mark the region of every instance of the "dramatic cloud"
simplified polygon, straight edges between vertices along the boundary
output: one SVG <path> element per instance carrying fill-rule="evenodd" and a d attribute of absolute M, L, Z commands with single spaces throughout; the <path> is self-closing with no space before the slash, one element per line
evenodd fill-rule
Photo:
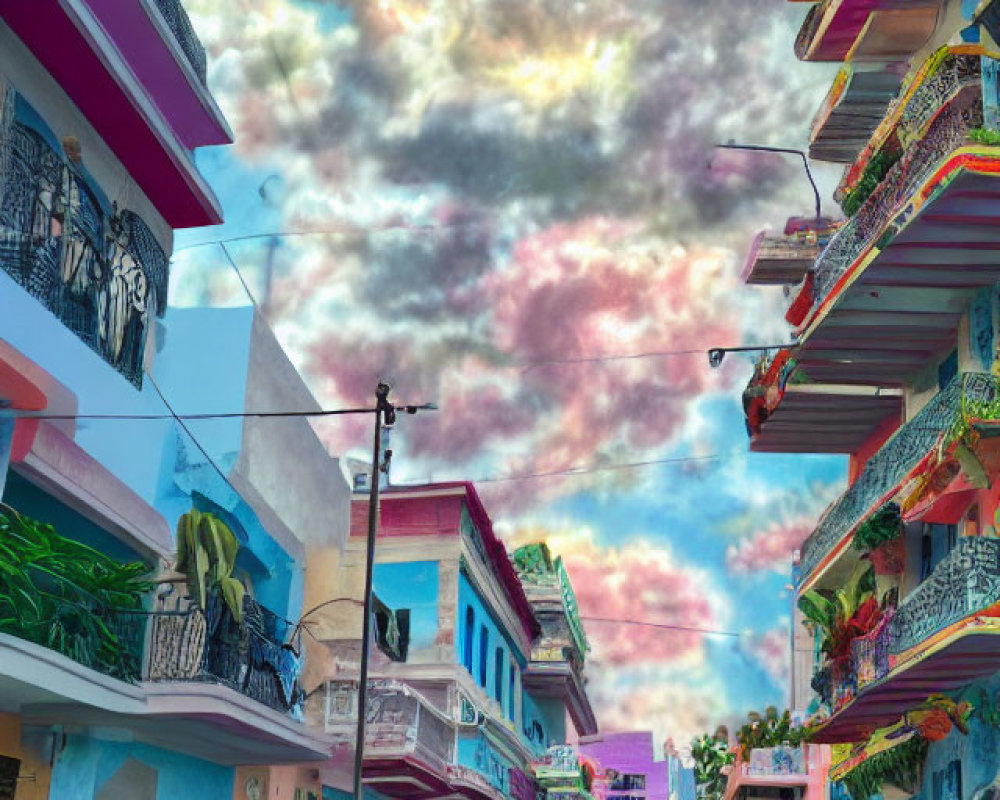
<path fill-rule="evenodd" d="M 770 570 L 790 574 L 793 552 L 799 548 L 807 536 L 814 530 L 816 523 L 814 517 L 787 522 L 775 523 L 764 529 L 759 530 L 736 545 L 732 545 L 727 549 L 726 562 L 730 572 L 741 573 Z"/>
<path fill-rule="evenodd" d="M 790 672 L 790 632 L 787 622 L 783 626 L 751 637 L 746 647 L 748 654 L 756 660 L 778 686 L 787 686 Z"/>

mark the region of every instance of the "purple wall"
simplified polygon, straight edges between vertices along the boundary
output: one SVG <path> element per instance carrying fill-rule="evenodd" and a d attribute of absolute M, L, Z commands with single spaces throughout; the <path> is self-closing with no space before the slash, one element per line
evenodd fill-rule
<path fill-rule="evenodd" d="M 581 753 L 597 760 L 602 770 L 615 769 L 621 774 L 644 774 L 646 778 L 645 797 L 649 800 L 667 800 L 669 794 L 668 781 L 668 765 L 664 759 L 654 760 L 653 736 L 651 731 L 602 734 L 594 736 L 582 737 L 578 745 Z M 608 795 L 609 800 L 617 796 L 624 795 L 643 796 L 643 792 L 634 790 L 627 791 L 609 790 Z"/>

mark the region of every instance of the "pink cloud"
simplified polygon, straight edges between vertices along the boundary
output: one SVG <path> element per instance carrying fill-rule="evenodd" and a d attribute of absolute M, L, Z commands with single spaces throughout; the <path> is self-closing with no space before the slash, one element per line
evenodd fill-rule
<path fill-rule="evenodd" d="M 787 626 L 767 631 L 761 635 L 753 636 L 746 648 L 749 655 L 759 662 L 762 667 L 778 686 L 787 686 L 790 672 L 790 648 L 789 631 Z"/>
<path fill-rule="evenodd" d="M 763 572 L 769 571 L 782 572 L 790 571 L 793 553 L 815 528 L 815 518 L 800 518 L 789 522 L 774 523 L 768 527 L 757 531 L 736 545 L 729 545 L 726 554 L 726 564 L 729 571 L 734 573 Z"/>

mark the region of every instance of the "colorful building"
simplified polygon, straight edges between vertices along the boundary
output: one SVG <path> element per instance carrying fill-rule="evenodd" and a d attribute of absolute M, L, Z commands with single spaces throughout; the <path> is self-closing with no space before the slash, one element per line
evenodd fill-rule
<path fill-rule="evenodd" d="M 999 3 L 949 0 L 903 4 L 866 0 L 813 4 L 794 47 L 802 59 L 844 63 L 811 128 L 811 155 L 846 165 L 836 196 L 846 217 L 793 291 L 788 320 L 795 328 L 795 345 L 760 362 L 743 397 L 754 451 L 840 453 L 848 456 L 848 489 L 826 512 L 798 554 L 792 704 L 811 718 L 813 743 L 833 745 L 831 793 L 860 799 L 919 795 L 926 800 L 967 800 L 995 792 L 999 766 L 995 696 L 1000 662 L 995 611 L 1000 598 L 1000 541 L 997 537 L 998 476 L 1000 271 L 996 257 L 1000 122 L 998 111 Z"/>
<path fill-rule="evenodd" d="M 648 731 L 634 732 L 608 733 L 581 737 L 578 745 L 580 754 L 600 765 L 601 774 L 597 786 L 602 796 L 610 800 L 665 800 L 669 797 L 668 774 L 668 762 L 654 749 L 652 733 Z"/>
<path fill-rule="evenodd" d="M 566 609 L 573 590 L 555 573 L 558 590 L 554 605 L 547 585 L 534 602 L 554 607 L 544 613 L 563 619 L 567 649 L 535 649 L 543 627 L 472 483 L 449 483 L 388 488 L 382 495 L 380 529 L 374 569 L 374 591 L 379 600 L 376 620 L 381 646 L 371 667 L 363 777 L 366 787 L 381 796 L 398 798 L 452 796 L 481 800 L 509 797 L 532 800 L 537 793 L 530 766 L 553 745 L 566 742 L 568 719 L 587 731 L 595 723 L 580 680 L 585 639 L 572 643 Z M 306 677 L 309 718 L 321 720 L 336 743 L 332 760 L 319 768 L 325 785 L 350 790 L 356 714 L 362 593 L 368 497 L 359 493 L 352 505 L 351 537 L 343 552 L 323 547 L 308 555 L 307 604 L 340 593 L 343 602 L 328 604 L 311 618 Z M 558 622 L 550 622 L 553 637 L 562 636 Z M 543 571 L 555 568 L 551 559 L 539 565 Z"/>
<path fill-rule="evenodd" d="M 318 772 L 298 766 L 328 757 L 329 739 L 302 722 L 300 631 L 306 542 L 321 540 L 336 548 L 347 539 L 350 493 L 344 473 L 302 418 L 185 419 L 185 415 L 318 408 L 255 308 L 175 308 L 168 293 L 173 230 L 220 222 L 219 206 L 193 163 L 194 148 L 231 142 L 231 134 L 205 85 L 205 54 L 177 0 L 45 1 L 4 4 L 0 17 L 0 485 L 0 797 L 87 800 L 91 798 L 287 798 L 321 796 Z M 175 541 L 174 529 L 194 511 L 226 528 L 195 529 L 197 545 Z M 175 559 L 189 545 L 207 571 Z"/>

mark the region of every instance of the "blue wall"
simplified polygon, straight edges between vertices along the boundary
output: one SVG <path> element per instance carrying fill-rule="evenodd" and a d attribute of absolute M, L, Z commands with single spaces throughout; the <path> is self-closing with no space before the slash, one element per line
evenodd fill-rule
<path fill-rule="evenodd" d="M 71 735 L 53 770 L 49 796 L 61 800 L 92 800 L 96 791 L 131 757 L 153 767 L 157 772 L 157 800 L 216 800 L 233 796 L 234 768 L 221 766 L 141 743 L 104 741 L 80 735 Z"/>
<path fill-rule="evenodd" d="M 480 686 L 482 627 L 485 626 L 487 635 L 485 692 L 491 697 L 495 697 L 495 651 L 497 647 L 502 648 L 504 655 L 504 663 L 508 670 L 512 655 L 519 670 L 523 670 L 525 665 L 524 659 L 518 653 L 510 637 L 493 616 L 478 593 L 474 588 L 463 570 L 459 576 L 458 601 L 458 617 L 459 635 L 455 637 L 455 653 L 456 663 L 462 664 L 465 644 L 471 635 L 473 643 L 473 663 L 472 676 L 475 682 Z M 502 707 L 507 711 L 509 699 L 509 678 L 506 672 L 502 677 Z M 474 616 L 473 631 L 467 630 L 466 617 L 468 607 L 473 608 Z"/>
<path fill-rule="evenodd" d="M 396 563 L 376 563 L 373 569 L 373 590 L 380 600 L 393 610 L 410 609 L 410 653 L 433 646 L 438 633 L 439 619 L 438 603 L 439 597 L 438 561 L 419 561 Z"/>

